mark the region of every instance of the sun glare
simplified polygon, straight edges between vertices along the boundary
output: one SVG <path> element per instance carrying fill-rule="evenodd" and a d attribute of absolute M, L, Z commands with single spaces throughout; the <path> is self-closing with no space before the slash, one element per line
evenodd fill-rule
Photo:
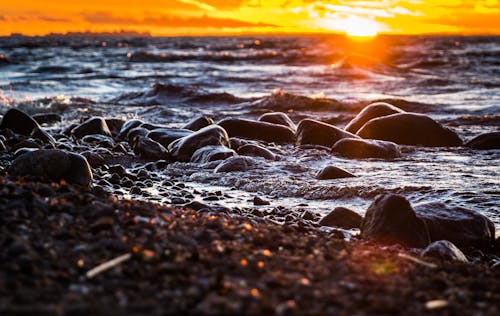
<path fill-rule="evenodd" d="M 371 38 L 376 36 L 379 30 L 379 27 L 377 23 L 371 20 L 360 18 L 355 17 L 351 17 L 341 22 L 341 29 L 345 32 L 347 36 L 357 38 Z"/>

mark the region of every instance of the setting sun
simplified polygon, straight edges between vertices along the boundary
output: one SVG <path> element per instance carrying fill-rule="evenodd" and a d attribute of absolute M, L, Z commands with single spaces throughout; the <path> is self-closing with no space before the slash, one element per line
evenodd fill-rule
<path fill-rule="evenodd" d="M 350 37 L 372 37 L 376 36 L 379 30 L 378 24 L 375 22 L 370 20 L 354 17 L 350 17 L 344 21 L 341 25 L 342 30 Z"/>

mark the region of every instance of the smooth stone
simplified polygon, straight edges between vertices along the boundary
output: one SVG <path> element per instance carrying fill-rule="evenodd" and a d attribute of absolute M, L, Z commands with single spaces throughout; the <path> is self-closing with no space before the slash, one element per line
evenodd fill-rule
<path fill-rule="evenodd" d="M 341 178 L 356 177 L 356 176 L 345 170 L 334 166 L 326 166 L 316 174 L 316 179 L 321 180 L 336 179 Z"/>
<path fill-rule="evenodd" d="M 329 215 L 324 216 L 319 222 L 320 226 L 338 227 L 346 229 L 360 228 L 362 220 L 362 216 L 351 210 L 347 208 L 343 207 L 337 207 L 328 214 Z"/>
<path fill-rule="evenodd" d="M 258 121 L 266 122 L 285 126 L 295 131 L 297 127 L 293 121 L 292 121 L 288 115 L 282 112 L 272 112 L 270 113 L 266 113 L 262 115 L 258 118 Z"/>
<path fill-rule="evenodd" d="M 382 102 L 377 102 L 368 105 L 360 111 L 354 119 L 353 119 L 346 125 L 345 130 L 349 132 L 354 134 L 365 124 L 372 119 L 398 113 L 404 113 L 405 111 L 392 105 L 388 103 Z"/>
<path fill-rule="evenodd" d="M 55 123 L 62 122 L 62 116 L 58 114 L 54 113 L 40 113 L 32 115 L 32 118 L 39 124 L 51 124 Z"/>
<path fill-rule="evenodd" d="M 377 197 L 367 210 L 360 227 L 362 238 L 374 240 L 386 244 L 400 244 L 404 246 L 420 248 L 426 247 L 430 242 L 429 233 L 424 221 L 418 218 L 410 204 L 405 198 L 399 195 L 391 194 L 384 194 Z"/>
<path fill-rule="evenodd" d="M 401 157 L 401 153 L 398 145 L 394 143 L 385 141 L 344 138 L 335 143 L 331 150 L 332 152 L 348 158 L 358 159 L 371 158 L 392 159 Z"/>
<path fill-rule="evenodd" d="M 493 223 L 483 215 L 473 210 L 461 207 L 451 207 L 443 203 L 437 202 L 421 204 L 415 206 L 415 210 L 417 217 L 423 220 L 429 229 L 430 237 L 432 241 L 447 240 L 461 248 L 466 247 L 472 247 L 485 249 L 492 246 L 495 238 L 495 228 Z"/>
<path fill-rule="evenodd" d="M 15 133 L 20 134 L 25 136 L 29 136 L 36 127 L 40 128 L 39 124 L 31 117 L 23 111 L 17 109 L 11 108 L 4 115 L 0 124 L 0 130 L 5 129 L 9 129 Z"/>
<path fill-rule="evenodd" d="M 120 133 L 121 129 L 125 123 L 125 121 L 121 119 L 115 118 L 106 118 L 105 120 L 108 127 L 113 136 L 114 137 Z"/>
<path fill-rule="evenodd" d="M 131 130 L 142 125 L 144 122 L 140 120 L 136 119 L 132 119 L 127 121 L 126 121 L 121 128 L 117 138 L 123 140 L 128 140 L 128 134 L 130 131 Z"/>
<path fill-rule="evenodd" d="M 449 241 L 445 240 L 440 240 L 432 243 L 423 250 L 422 256 L 434 258 L 445 261 L 451 261 L 468 262 L 467 258 L 462 251 Z"/>
<path fill-rule="evenodd" d="M 225 130 L 221 127 L 217 125 L 210 125 L 196 132 L 172 142 L 168 147 L 169 152 L 173 159 L 186 162 L 190 161 L 194 152 L 200 148 L 211 145 L 229 147 L 229 138 Z"/>
<path fill-rule="evenodd" d="M 339 140 L 345 138 L 360 138 L 355 135 L 338 128 L 332 125 L 322 122 L 310 119 L 305 119 L 300 121 L 297 128 L 296 137 L 296 142 L 297 146 L 301 146 L 306 144 L 326 146 L 326 147 L 330 148 Z"/>
<path fill-rule="evenodd" d="M 56 142 L 54 138 L 47 132 L 40 127 L 35 127 L 32 131 L 30 136 L 35 139 L 37 139 L 43 142 L 44 143 L 48 143 L 53 144 Z"/>
<path fill-rule="evenodd" d="M 264 122 L 246 119 L 234 118 L 228 118 L 216 123 L 225 129 L 230 137 L 238 137 L 268 142 L 285 143 L 293 143 L 294 139 L 294 134 L 293 130 L 285 126 Z"/>
<path fill-rule="evenodd" d="M 182 129 L 190 130 L 193 131 L 197 131 L 207 126 L 214 124 L 214 120 L 206 116 L 201 116 L 192 120 L 182 127 Z"/>
<path fill-rule="evenodd" d="M 500 132 L 492 132 L 490 133 L 486 133 L 479 135 L 475 137 L 471 140 L 466 143 L 465 146 L 468 147 L 475 149 L 483 150 L 496 149 L 500 149 Z"/>
<path fill-rule="evenodd" d="M 375 139 L 389 141 L 399 144 L 410 145 L 416 145 L 432 147 L 453 146 L 460 146 L 463 142 L 454 131 L 445 127 L 431 118 L 425 115 L 413 113 L 399 113 L 373 119 L 366 123 L 363 127 L 358 130 L 357 135 L 366 139 Z"/>
<path fill-rule="evenodd" d="M 106 162 L 104 158 L 98 153 L 91 151 L 85 151 L 80 154 L 83 156 L 87 159 L 88 162 L 91 167 L 96 168 L 103 166 Z"/>
<path fill-rule="evenodd" d="M 129 131 L 126 138 L 128 139 L 129 144 L 133 147 L 138 138 L 145 137 L 149 134 L 149 130 L 142 127 L 142 126 L 131 129 L 130 131 Z"/>
<path fill-rule="evenodd" d="M 193 133 L 193 131 L 187 129 L 167 128 L 162 128 L 156 129 L 150 131 L 146 136 L 150 138 L 161 144 L 167 148 L 172 142 L 176 140 L 187 136 Z"/>
<path fill-rule="evenodd" d="M 156 160 L 168 158 L 168 150 L 163 146 L 159 143 L 147 137 L 141 136 L 136 138 L 134 143 L 133 148 L 134 153 L 145 159 L 152 159 Z"/>
<path fill-rule="evenodd" d="M 194 152 L 191 158 L 191 162 L 196 163 L 204 163 L 221 160 L 224 160 L 231 157 L 236 155 L 236 152 L 233 150 L 224 146 L 207 146 L 200 148 Z"/>
<path fill-rule="evenodd" d="M 98 134 L 107 136 L 112 137 L 111 132 L 108 127 L 105 120 L 101 117 L 94 117 L 87 120 L 81 124 L 74 128 L 73 128 L 71 132 L 75 137 L 80 139 L 87 135 Z"/>
<path fill-rule="evenodd" d="M 253 161 L 248 158 L 244 157 L 236 156 L 228 159 L 222 162 L 214 169 L 214 173 L 239 172 L 249 170 L 251 166 Z"/>
<path fill-rule="evenodd" d="M 272 204 L 268 201 L 261 198 L 257 196 L 254 196 L 253 200 L 253 204 L 257 206 L 262 206 L 269 205 Z"/>
<path fill-rule="evenodd" d="M 244 139 L 232 137 L 230 139 L 230 148 L 238 149 L 240 147 L 247 144 L 251 144 L 253 142 Z"/>
<path fill-rule="evenodd" d="M 71 183 L 87 186 L 91 183 L 93 176 L 89 165 L 85 157 L 81 155 L 73 153 L 68 153 L 60 150 L 46 149 L 31 151 L 22 154 L 15 159 L 7 172 L 13 176 L 35 176 L 56 181 L 64 180 Z"/>
<path fill-rule="evenodd" d="M 270 160 L 276 160 L 276 157 L 277 158 L 275 154 L 269 150 L 261 146 L 253 144 L 247 144 L 242 146 L 237 149 L 237 153 L 240 155 L 246 156 L 261 157 Z"/>

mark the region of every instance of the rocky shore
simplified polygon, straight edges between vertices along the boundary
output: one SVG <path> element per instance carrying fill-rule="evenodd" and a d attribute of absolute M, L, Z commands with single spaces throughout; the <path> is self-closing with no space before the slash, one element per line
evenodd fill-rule
<path fill-rule="evenodd" d="M 70 125 L 61 124 L 62 118 L 56 114 L 29 115 L 16 109 L 7 110 L 0 124 L 0 192 L 1 228 L 0 311 L 2 315 L 145 314 L 338 314 L 377 315 L 464 314 L 497 315 L 500 309 L 500 245 L 493 222 L 472 209 L 452 207 L 442 203 L 411 205 L 403 195 L 384 193 L 375 198 L 363 217 L 346 208 L 338 207 L 326 216 L 307 211 L 297 215 L 284 205 L 266 208 L 271 202 L 255 194 L 251 207 L 229 208 L 215 202 L 231 198 L 231 188 L 213 192 L 190 188 L 183 183 L 158 177 L 161 170 L 172 163 L 188 163 L 212 170 L 215 175 L 251 170 L 257 163 L 280 160 L 280 153 L 271 144 L 288 144 L 304 150 L 319 149 L 349 159 L 395 159 L 405 155 L 401 146 L 451 147 L 466 146 L 475 150 L 499 149 L 498 133 L 483 134 L 465 143 L 454 131 L 425 115 L 407 112 L 386 103 L 375 103 L 366 107 L 343 129 L 320 121 L 305 119 L 296 124 L 284 113 L 266 113 L 258 119 L 226 118 L 218 122 L 204 116 L 196 117 L 179 129 L 137 120 L 89 117 Z M 317 181 L 357 176 L 349 171 L 327 165 L 316 176 Z M 161 188 L 155 192 L 150 191 L 153 186 Z"/>

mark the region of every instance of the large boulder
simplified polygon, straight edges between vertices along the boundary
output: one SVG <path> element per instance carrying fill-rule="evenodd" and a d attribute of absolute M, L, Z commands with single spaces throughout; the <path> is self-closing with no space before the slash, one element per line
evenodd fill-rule
<path fill-rule="evenodd" d="M 390 141 L 394 142 L 398 144 L 427 146 L 431 147 L 450 146 L 459 146 L 463 143 L 458 135 L 453 131 L 445 127 L 426 115 L 411 113 L 399 113 L 373 119 L 369 121 L 362 127 L 358 130 L 357 135 L 366 139 L 376 139 Z"/>
<path fill-rule="evenodd" d="M 398 113 L 403 113 L 406 112 L 390 104 L 383 102 L 377 102 L 368 105 L 359 112 L 357 116 L 353 119 L 346 125 L 345 130 L 349 132 L 354 134 L 366 123 L 372 119 Z"/>
<path fill-rule="evenodd" d="M 335 143 L 332 148 L 332 152 L 345 157 L 357 159 L 370 158 L 392 159 L 401 157 L 401 153 L 398 145 L 394 143 L 385 141 L 375 140 L 356 139 L 350 138 L 344 138 Z"/>
<path fill-rule="evenodd" d="M 18 134 L 29 136 L 35 128 L 40 128 L 39 124 L 31 117 L 27 114 L 17 109 L 12 108 L 7 111 L 3 117 L 0 125 L 0 129 L 9 129 Z"/>
<path fill-rule="evenodd" d="M 467 258 L 462 251 L 449 241 L 445 240 L 440 240 L 432 243 L 423 250 L 422 256 L 429 257 L 445 261 L 451 261 L 468 262 Z"/>
<path fill-rule="evenodd" d="M 215 125 L 211 125 L 173 142 L 167 147 L 172 158 L 179 161 L 189 162 L 194 152 L 200 148 L 211 145 L 229 147 L 229 138 L 225 130 L 221 126 Z"/>
<path fill-rule="evenodd" d="M 336 227 L 347 229 L 359 228 L 361 224 L 362 220 L 362 216 L 351 210 L 344 207 L 337 207 L 319 221 L 319 225 L 325 226 Z"/>
<path fill-rule="evenodd" d="M 285 126 L 295 131 L 296 130 L 296 126 L 294 122 L 290 119 L 288 115 L 282 112 L 273 112 L 269 113 L 266 113 L 262 115 L 258 118 L 258 121 L 266 122 Z"/>
<path fill-rule="evenodd" d="M 46 149 L 40 150 L 28 151 L 18 156 L 12 163 L 8 171 L 9 175 L 14 176 L 32 176 L 39 177 L 45 180 L 59 181 L 64 180 L 71 183 L 87 186 L 92 182 L 92 172 L 85 157 L 78 154 L 65 152 L 60 150 Z"/>
<path fill-rule="evenodd" d="M 430 242 L 429 233 L 427 228 L 425 222 L 417 217 L 409 202 L 403 197 L 399 195 L 387 194 L 378 196 L 372 204 L 368 208 L 361 224 L 361 238 L 370 239 L 387 244 L 393 244 L 397 243 L 405 246 L 421 248 L 426 247 Z"/>
<path fill-rule="evenodd" d="M 168 157 L 168 151 L 164 146 L 157 142 L 145 136 L 141 136 L 136 138 L 133 144 L 133 148 L 134 152 L 142 158 L 147 159 L 152 159 L 156 160 L 165 159 Z"/>
<path fill-rule="evenodd" d="M 464 145 L 466 146 L 475 149 L 483 150 L 494 149 L 500 149 L 500 132 L 492 132 L 490 133 L 485 133 L 478 136 L 469 141 Z"/>
<path fill-rule="evenodd" d="M 231 157 L 236 155 L 236 152 L 233 150 L 224 146 L 207 146 L 200 148 L 194 152 L 191 158 L 191 162 L 198 163 L 205 163 L 220 160 L 224 160 Z"/>
<path fill-rule="evenodd" d="M 87 135 L 98 134 L 107 136 L 112 137 L 111 132 L 108 127 L 105 119 L 101 117 L 94 117 L 87 120 L 81 124 L 72 129 L 71 133 L 77 138 L 82 138 Z"/>
<path fill-rule="evenodd" d="M 265 159 L 272 160 L 276 160 L 277 158 L 275 154 L 266 148 L 263 147 L 258 145 L 252 144 L 246 144 L 237 148 L 237 151 L 239 155 L 248 156 L 261 157 Z"/>
<path fill-rule="evenodd" d="M 166 147 L 168 147 L 172 142 L 176 140 L 187 136 L 193 133 L 193 131 L 187 129 L 167 128 L 162 128 L 158 129 L 155 129 L 149 132 L 146 136 L 150 138 Z"/>
<path fill-rule="evenodd" d="M 339 140 L 345 138 L 360 138 L 355 135 L 338 128 L 332 125 L 322 122 L 310 119 L 303 119 L 299 124 L 297 128 L 296 137 L 296 142 L 298 146 L 308 144 L 325 146 L 330 148 Z"/>
<path fill-rule="evenodd" d="M 343 178 L 356 177 L 356 176 L 349 172 L 345 170 L 338 167 L 332 166 L 326 166 L 317 173 L 316 178 L 316 179 L 321 180 L 325 180 Z"/>
<path fill-rule="evenodd" d="M 190 130 L 193 131 L 197 131 L 207 126 L 214 124 L 214 123 L 213 119 L 206 116 L 201 116 L 192 120 L 182 127 L 182 129 Z"/>
<path fill-rule="evenodd" d="M 229 118 L 216 123 L 225 129 L 230 137 L 238 137 L 269 142 L 284 143 L 293 143 L 294 139 L 294 131 L 288 127 L 281 125 L 258 121 L 236 118 Z"/>
<path fill-rule="evenodd" d="M 415 206 L 415 212 L 418 217 L 426 223 L 432 241 L 447 240 L 453 243 L 459 247 L 466 247 L 487 248 L 492 246 L 495 238 L 495 228 L 493 223 L 487 218 L 476 211 L 461 207 L 451 207 L 443 203 L 437 202 L 422 204 Z"/>

